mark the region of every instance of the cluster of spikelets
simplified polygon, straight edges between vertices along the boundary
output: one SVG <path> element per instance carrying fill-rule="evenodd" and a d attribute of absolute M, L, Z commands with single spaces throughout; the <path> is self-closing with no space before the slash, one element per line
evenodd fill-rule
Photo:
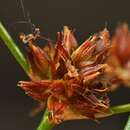
<path fill-rule="evenodd" d="M 41 103 L 45 103 L 48 109 L 49 113 L 49 120 L 55 123 L 59 123 L 64 120 L 79 119 L 83 118 L 90 119 L 95 119 L 99 116 L 105 113 L 109 112 L 110 104 L 109 98 L 107 94 L 121 84 L 130 85 L 130 33 L 126 24 L 123 24 L 118 27 L 114 36 L 111 40 L 108 30 L 106 28 L 102 31 L 92 36 L 79 46 L 72 30 L 65 26 L 62 32 L 57 32 L 57 39 L 55 43 L 50 42 L 42 48 L 36 45 L 36 40 L 41 38 L 40 34 L 39 29 L 36 29 L 34 33 L 29 35 L 21 34 L 20 37 L 25 44 L 26 42 L 27 56 L 30 67 L 29 74 L 31 81 L 20 81 L 18 85 L 30 96 L 34 99 Z"/>

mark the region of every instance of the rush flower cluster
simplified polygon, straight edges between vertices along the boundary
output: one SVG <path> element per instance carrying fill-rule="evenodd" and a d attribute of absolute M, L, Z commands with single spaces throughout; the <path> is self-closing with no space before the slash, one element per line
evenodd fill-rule
<path fill-rule="evenodd" d="M 127 76 L 121 76 L 122 71 L 129 75 L 130 67 L 130 34 L 127 27 L 125 25 L 121 25 L 117 30 L 113 40 L 110 40 L 109 32 L 106 28 L 102 31 L 98 33 L 93 35 L 80 45 L 78 44 L 73 31 L 66 26 L 64 28 L 62 32 L 57 32 L 57 39 L 55 43 L 50 42 L 49 40 L 48 44 L 43 47 L 36 46 L 36 39 L 42 38 L 39 29 L 36 29 L 34 33 L 29 35 L 21 34 L 20 37 L 25 44 L 26 44 L 27 56 L 30 67 L 29 73 L 30 81 L 20 81 L 18 85 L 24 90 L 25 90 L 26 94 L 30 96 L 34 99 L 41 103 L 46 103 L 49 113 L 49 120 L 55 123 L 59 123 L 64 120 L 79 119 L 83 118 L 90 119 L 97 119 L 97 115 L 101 115 L 105 113 L 109 112 L 110 103 L 108 95 L 107 97 L 108 92 L 112 90 L 113 86 L 117 85 L 121 82 L 125 83 L 129 83 L 130 81 Z"/>
<path fill-rule="evenodd" d="M 114 37 L 112 39 L 112 44 L 111 55 L 109 57 L 108 63 L 111 67 L 111 70 L 110 75 L 117 78 L 115 79 L 118 80 L 118 83 L 124 84 L 128 86 L 130 86 L 130 34 L 129 29 L 127 24 L 121 24 L 121 26 L 120 24 L 116 30 Z"/>

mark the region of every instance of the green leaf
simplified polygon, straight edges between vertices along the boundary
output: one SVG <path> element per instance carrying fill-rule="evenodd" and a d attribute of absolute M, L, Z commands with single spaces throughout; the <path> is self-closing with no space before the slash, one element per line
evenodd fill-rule
<path fill-rule="evenodd" d="M 16 44 L 11 37 L 1 22 L 0 23 L 0 37 L 4 42 L 5 44 L 8 48 L 17 61 L 19 63 L 26 73 L 28 73 L 29 66 L 27 60 L 26 59 L 20 50 L 17 46 Z"/>
<path fill-rule="evenodd" d="M 128 120 L 125 126 L 124 130 L 130 130 L 130 116 L 129 116 Z"/>

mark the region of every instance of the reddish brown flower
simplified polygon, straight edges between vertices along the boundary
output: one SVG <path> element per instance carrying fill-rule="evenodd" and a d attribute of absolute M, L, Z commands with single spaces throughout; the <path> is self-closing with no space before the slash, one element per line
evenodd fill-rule
<path fill-rule="evenodd" d="M 111 67 L 111 72 L 110 74 L 115 77 L 118 81 L 118 82 L 123 83 L 127 85 L 130 85 L 130 34 L 127 24 L 121 24 L 121 26 L 120 24 L 116 30 L 115 35 L 112 40 L 112 47 L 111 54 L 109 58 L 108 63 Z"/>
<path fill-rule="evenodd" d="M 74 36 L 73 31 L 69 30 L 68 27 L 64 27 L 64 32 L 57 32 L 57 42 L 54 44 L 50 43 L 43 48 L 41 48 L 34 44 L 36 36 L 41 37 L 38 35 L 31 35 L 31 37 L 23 35 L 21 37 L 24 41 L 28 41 L 27 46 L 28 60 L 30 64 L 30 69 L 29 74 L 32 81 L 20 81 L 19 84 L 20 87 L 25 90 L 26 94 L 27 94 L 36 100 L 40 102 L 46 102 L 48 109 L 50 113 L 49 117 L 50 121 L 57 123 L 62 122 L 60 121 L 78 118 L 84 118 L 95 119 L 97 114 L 101 114 L 106 113 L 109 109 L 109 99 L 107 95 L 108 90 L 111 86 L 111 82 L 107 79 L 106 69 L 108 66 L 106 63 L 109 47 L 110 49 L 109 32 L 105 29 L 101 32 L 91 37 L 78 47 L 77 41 Z"/>

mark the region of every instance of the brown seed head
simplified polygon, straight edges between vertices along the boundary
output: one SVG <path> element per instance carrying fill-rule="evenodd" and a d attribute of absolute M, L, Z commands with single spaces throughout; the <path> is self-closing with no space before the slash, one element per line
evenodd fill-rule
<path fill-rule="evenodd" d="M 65 26 L 63 31 L 57 33 L 57 42 L 54 44 L 50 43 L 43 48 L 39 47 L 32 42 L 29 42 L 27 46 L 28 60 L 30 65 L 30 69 L 29 74 L 32 81 L 20 81 L 19 86 L 30 96 L 34 99 L 40 102 L 46 102 L 49 112 L 50 110 L 49 120 L 58 123 L 64 120 L 72 119 L 82 117 L 89 119 L 94 119 L 97 117 L 94 115 L 99 114 L 106 113 L 109 109 L 109 99 L 107 95 L 111 83 L 107 77 L 106 70 L 108 66 L 106 62 L 108 55 L 108 51 L 110 47 L 109 32 L 105 29 L 101 32 L 93 36 L 78 47 L 77 41 L 73 33 L 69 28 Z"/>

